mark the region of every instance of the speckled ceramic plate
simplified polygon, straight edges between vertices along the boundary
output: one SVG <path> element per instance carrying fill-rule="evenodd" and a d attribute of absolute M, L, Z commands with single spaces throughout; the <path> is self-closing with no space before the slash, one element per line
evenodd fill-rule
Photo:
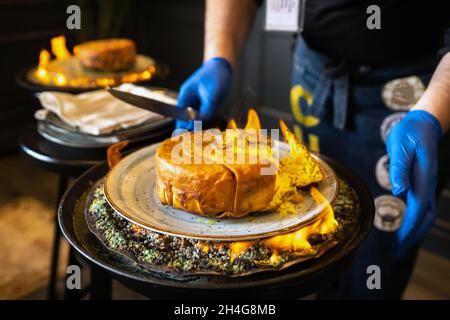
<path fill-rule="evenodd" d="M 107 200 L 117 213 L 131 222 L 149 230 L 174 236 L 187 237 L 206 240 L 235 241 L 250 240 L 272 236 L 293 231 L 311 222 L 322 214 L 326 204 L 317 205 L 309 192 L 304 192 L 302 202 L 296 214 L 277 212 L 256 213 L 237 219 L 220 219 L 203 217 L 161 204 L 155 190 L 156 182 L 154 157 L 159 144 L 155 144 L 132 153 L 120 161 L 108 174 L 104 187 Z M 315 185 L 329 203 L 333 203 L 338 193 L 339 182 L 332 168 L 318 156 L 314 155 L 326 175 L 325 179 Z M 286 156 L 289 152 L 289 146 L 281 142 L 276 142 L 280 147 L 280 157 Z"/>

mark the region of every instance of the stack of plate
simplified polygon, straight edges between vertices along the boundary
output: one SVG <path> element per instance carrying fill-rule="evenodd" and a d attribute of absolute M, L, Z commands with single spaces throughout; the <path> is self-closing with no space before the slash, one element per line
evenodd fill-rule
<path fill-rule="evenodd" d="M 128 140 L 133 143 L 142 141 L 151 138 L 155 133 L 173 126 L 174 120 L 170 118 L 153 119 L 136 126 L 125 129 L 117 130 L 107 134 L 97 135 L 92 135 L 81 132 L 75 127 L 68 125 L 52 112 L 48 112 L 44 119 L 38 120 L 37 128 L 40 135 L 53 142 L 65 146 L 81 148 L 104 148 L 121 141 Z M 152 87 L 151 89 L 173 98 L 177 98 L 177 93 L 166 89 Z"/>

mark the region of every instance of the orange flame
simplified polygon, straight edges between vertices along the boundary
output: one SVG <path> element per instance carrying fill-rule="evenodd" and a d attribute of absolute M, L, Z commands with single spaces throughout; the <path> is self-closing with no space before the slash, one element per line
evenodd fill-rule
<path fill-rule="evenodd" d="M 57 73 L 54 79 L 55 84 L 58 86 L 65 86 L 67 83 L 67 78 L 63 75 L 65 74 L 59 73 Z"/>
<path fill-rule="evenodd" d="M 261 125 L 260 120 L 256 111 L 252 108 L 250 108 L 248 112 L 247 122 L 244 128 L 244 130 L 252 129 L 257 130 L 257 131 L 261 129 Z"/>
<path fill-rule="evenodd" d="M 104 87 L 110 86 L 114 86 L 116 83 L 115 79 L 111 78 L 110 78 L 104 77 L 106 78 L 100 78 L 96 79 L 97 86 L 98 85 Z"/>
<path fill-rule="evenodd" d="M 329 234 L 334 232 L 338 225 L 331 205 L 315 186 L 310 186 L 310 194 L 318 206 L 324 206 L 324 209 L 320 217 L 312 223 L 302 228 L 292 232 L 260 240 L 264 245 L 272 250 L 272 254 L 269 261 L 276 263 L 280 251 L 287 251 L 289 250 L 298 251 L 310 249 L 311 245 L 308 239 L 312 234 Z M 290 131 L 285 122 L 280 119 L 280 127 L 283 134 L 290 146 L 291 154 L 295 156 L 303 156 L 308 151 L 298 138 Z M 249 247 L 256 243 L 256 241 L 251 242 L 238 242 L 230 243 L 230 259 L 233 260 L 237 257 L 245 253 Z M 249 119 L 245 128 L 260 126 L 259 120 L 255 111 L 252 108 L 249 112 Z"/>
<path fill-rule="evenodd" d="M 231 129 L 235 130 L 238 129 L 237 123 L 236 122 L 234 118 L 232 118 L 228 121 L 227 128 L 227 129 Z"/>
<path fill-rule="evenodd" d="M 61 35 L 62 36 L 55 37 L 51 39 L 51 49 L 52 53 L 56 56 L 57 60 L 67 59 L 67 58 L 71 57 L 71 53 L 68 50 L 66 46 L 66 40 L 65 36 Z"/>
<path fill-rule="evenodd" d="M 45 68 L 48 64 L 51 58 L 50 54 L 47 50 L 43 49 L 44 50 L 41 50 L 39 57 L 39 68 Z"/>
<path fill-rule="evenodd" d="M 134 83 L 151 79 L 157 72 L 156 67 L 152 65 L 145 70 L 137 72 L 129 72 L 123 75 L 96 78 L 82 75 L 68 78 L 67 75 L 49 70 L 49 64 L 52 62 L 50 53 L 46 50 L 41 50 L 39 57 L 39 62 L 38 66 L 34 72 L 35 77 L 42 83 L 60 86 L 88 88 L 114 86 L 123 83 Z M 51 39 L 51 50 L 57 61 L 60 60 L 71 58 L 72 56 L 66 45 L 66 38 L 62 35 Z"/>
<path fill-rule="evenodd" d="M 310 190 L 311 195 L 319 207 L 325 203 L 325 208 L 322 214 L 315 222 L 300 229 L 289 233 L 276 236 L 261 240 L 264 245 L 272 250 L 271 262 L 275 262 L 279 254 L 279 251 L 287 251 L 289 250 L 298 251 L 310 249 L 311 245 L 308 240 L 312 234 L 328 234 L 332 233 L 336 230 L 338 223 L 335 219 L 333 210 L 331 206 L 317 188 L 316 189 L 313 185 Z M 229 244 L 230 252 L 230 259 L 233 260 L 237 257 L 245 253 L 249 247 L 256 242 L 235 242 Z"/>
<path fill-rule="evenodd" d="M 277 236 L 272 237 L 265 240 L 263 240 L 264 244 L 269 248 L 276 250 L 296 250 L 309 249 L 311 246 L 308 241 L 308 237 L 310 236 L 312 230 L 308 227 L 306 227 L 293 232 Z"/>
<path fill-rule="evenodd" d="M 244 130 L 254 129 L 256 131 L 261 129 L 261 125 L 260 120 L 256 111 L 252 108 L 250 108 L 248 112 L 247 121 L 246 125 L 244 126 Z M 232 118 L 228 121 L 227 125 L 227 129 L 238 129 L 238 126 L 234 118 Z"/>
<path fill-rule="evenodd" d="M 40 51 L 38 68 L 37 68 L 36 72 L 36 76 L 39 78 L 40 78 L 45 81 L 48 81 L 48 74 L 46 68 L 51 58 L 50 53 L 46 50 L 44 49 Z"/>
<path fill-rule="evenodd" d="M 232 261 L 237 257 L 241 255 L 247 251 L 255 242 L 253 241 L 247 241 L 245 242 L 232 242 L 229 244 L 230 252 L 230 260 Z"/>
<path fill-rule="evenodd" d="M 210 247 L 208 243 L 204 243 L 200 242 L 196 244 L 198 245 L 197 246 L 203 253 L 208 254 L 210 250 Z"/>
<path fill-rule="evenodd" d="M 302 144 L 298 137 L 291 132 L 284 121 L 280 119 L 279 122 L 282 133 L 288 143 L 290 147 L 290 151 L 291 155 L 296 156 L 296 155 L 300 156 L 305 154 L 307 151 L 306 147 Z"/>
<path fill-rule="evenodd" d="M 313 230 L 320 234 L 324 234 L 331 233 L 335 231 L 339 223 L 335 219 L 334 212 L 331 205 L 327 201 L 317 188 L 313 186 L 311 186 L 310 192 L 315 201 L 317 205 L 321 205 L 325 202 L 325 208 L 322 214 L 318 220 L 311 226 Z"/>
<path fill-rule="evenodd" d="M 268 247 L 274 250 L 302 250 L 311 248 L 311 245 L 308 240 L 309 236 L 313 234 L 328 234 L 334 232 L 338 225 L 337 221 L 335 219 L 333 210 L 331 206 L 323 196 L 318 189 L 312 186 L 310 192 L 316 203 L 319 207 L 325 203 L 325 207 L 324 211 L 317 221 L 296 231 L 282 235 L 277 236 L 263 240 L 264 244 Z"/>

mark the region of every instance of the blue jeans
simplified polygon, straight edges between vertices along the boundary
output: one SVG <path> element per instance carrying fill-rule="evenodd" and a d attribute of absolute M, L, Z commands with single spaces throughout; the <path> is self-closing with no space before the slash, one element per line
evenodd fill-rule
<path fill-rule="evenodd" d="M 380 136 L 380 127 L 383 119 L 394 112 L 386 107 L 381 97 L 382 86 L 389 80 L 414 75 L 418 76 L 426 86 L 429 81 L 435 66 L 432 62 L 427 61 L 419 65 L 387 68 L 357 68 L 350 72 L 346 71 L 330 76 L 329 68 L 325 69 L 329 58 L 310 49 L 300 36 L 296 42 L 291 94 L 292 109 L 295 120 L 295 131 L 310 148 L 334 159 L 349 168 L 364 179 L 375 197 L 391 193 L 379 185 L 375 176 L 376 163 L 386 153 L 386 147 Z M 352 264 L 331 287 L 319 294 L 324 298 L 375 299 L 400 299 L 411 275 L 419 247 L 412 248 L 404 257 L 395 257 L 393 247 L 396 233 L 382 231 L 373 227 L 367 238 L 360 247 Z M 381 289 L 368 289 L 366 282 L 368 277 L 367 267 L 371 265 L 378 265 L 381 271 Z"/>

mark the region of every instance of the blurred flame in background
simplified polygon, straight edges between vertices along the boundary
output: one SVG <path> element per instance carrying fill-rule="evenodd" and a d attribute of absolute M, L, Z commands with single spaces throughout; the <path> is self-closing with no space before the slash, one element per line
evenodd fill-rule
<path fill-rule="evenodd" d="M 63 36 L 59 36 L 51 39 L 51 49 L 52 53 L 56 56 L 57 60 L 61 60 L 69 58 L 73 55 L 69 52 L 66 46 L 66 38 Z"/>
<path fill-rule="evenodd" d="M 151 79 L 156 72 L 157 71 L 155 66 L 149 66 L 146 70 L 138 72 L 129 72 L 125 74 L 113 77 L 98 77 L 80 76 L 70 77 L 61 72 L 57 72 L 49 70 L 49 66 L 52 61 L 50 53 L 44 49 L 40 53 L 38 66 L 33 75 L 38 79 L 40 83 L 47 85 L 54 85 L 60 87 L 71 87 L 88 88 L 112 86 L 118 85 L 122 83 L 134 83 Z M 59 61 L 71 58 L 72 56 L 66 45 L 66 37 L 62 35 L 51 39 L 51 51 L 54 56 L 56 61 Z"/>

